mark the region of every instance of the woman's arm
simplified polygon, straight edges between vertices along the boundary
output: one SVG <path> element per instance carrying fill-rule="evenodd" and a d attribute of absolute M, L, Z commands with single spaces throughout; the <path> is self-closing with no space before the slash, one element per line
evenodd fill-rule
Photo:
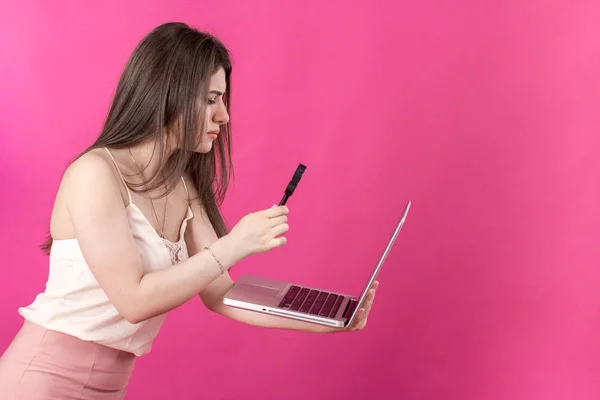
<path fill-rule="evenodd" d="M 300 331 L 314 333 L 332 333 L 336 332 L 361 330 L 366 326 L 367 318 L 372 306 L 378 281 L 374 282 L 366 299 L 363 306 L 359 309 L 357 317 L 353 322 L 352 326 L 345 328 L 336 328 L 260 313 L 227 306 L 223 302 L 223 298 L 229 289 L 233 286 L 234 282 L 228 273 L 218 278 L 205 288 L 200 294 L 203 303 L 212 311 L 236 321 L 254 326 L 268 328 Z"/>
<path fill-rule="evenodd" d="M 228 273 L 218 278 L 205 288 L 200 294 L 202 300 L 206 307 L 212 311 L 231 319 L 245 324 L 259 327 L 300 331 L 314 333 L 328 333 L 336 331 L 336 329 L 324 326 L 260 313 L 236 308 L 227 306 L 223 302 L 223 298 L 229 289 L 233 286 L 234 282 Z"/>
<path fill-rule="evenodd" d="M 67 208 L 78 241 L 85 259 L 97 281 L 121 315 L 131 323 L 136 323 L 164 313 L 179 306 L 203 290 L 221 275 L 221 270 L 212 255 L 206 251 L 199 251 L 187 260 L 175 266 L 158 271 L 144 274 L 141 262 L 128 221 L 120 190 L 120 180 L 109 162 L 96 153 L 88 153 L 71 165 L 65 174 L 62 190 L 67 200 Z M 212 249 L 226 270 L 244 257 L 234 239 L 228 235 L 211 244 Z"/>
<path fill-rule="evenodd" d="M 367 298 L 352 326 L 346 329 L 334 328 L 260 313 L 227 306 L 223 302 L 223 298 L 235 282 L 227 271 L 203 289 L 199 295 L 205 306 L 212 311 L 236 321 L 255 326 L 267 328 L 292 330 L 315 333 L 328 333 L 349 330 L 359 330 L 364 328 L 368 313 L 370 311 L 378 282 L 375 283 L 370 294 Z M 185 237 L 189 255 L 196 254 L 206 246 L 211 246 L 219 240 L 206 214 L 198 201 L 193 200 L 191 205 L 194 216 L 189 226 Z M 195 197 L 194 189 L 190 188 L 191 197 Z"/>

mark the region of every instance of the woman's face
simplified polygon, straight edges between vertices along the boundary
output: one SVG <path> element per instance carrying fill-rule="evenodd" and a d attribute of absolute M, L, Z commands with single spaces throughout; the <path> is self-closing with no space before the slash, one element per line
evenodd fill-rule
<path fill-rule="evenodd" d="M 205 121 L 205 126 L 200 133 L 200 143 L 194 151 L 201 153 L 207 153 L 212 149 L 213 143 L 217 138 L 220 131 L 220 126 L 229 123 L 229 115 L 223 101 L 223 95 L 227 89 L 225 71 L 221 67 L 211 78 L 209 89 L 208 99 L 204 99 L 207 103 Z"/>

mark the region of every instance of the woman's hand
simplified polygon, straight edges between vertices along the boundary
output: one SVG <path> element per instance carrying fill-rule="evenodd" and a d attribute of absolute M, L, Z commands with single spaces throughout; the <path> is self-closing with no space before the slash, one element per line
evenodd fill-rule
<path fill-rule="evenodd" d="M 373 304 L 377 287 L 378 287 L 379 283 L 378 281 L 374 281 L 370 288 L 367 296 L 363 304 L 359 309 L 355 318 L 353 322 L 350 326 L 343 328 L 333 328 L 325 333 L 347 332 L 354 331 L 359 331 L 364 329 L 367 323 L 367 319 Z"/>
<path fill-rule="evenodd" d="M 246 215 L 234 226 L 229 235 L 238 245 L 244 257 L 250 255 L 268 251 L 284 245 L 288 242 L 285 237 L 281 236 L 289 231 L 287 215 L 290 212 L 286 206 L 274 206 L 274 207 Z"/>
<path fill-rule="evenodd" d="M 365 328 L 370 310 L 371 310 L 375 296 L 377 287 L 378 287 L 379 283 L 378 281 L 374 281 L 362 306 L 358 311 L 356 316 L 351 326 L 348 327 L 344 330 L 349 331 L 359 331 Z"/>

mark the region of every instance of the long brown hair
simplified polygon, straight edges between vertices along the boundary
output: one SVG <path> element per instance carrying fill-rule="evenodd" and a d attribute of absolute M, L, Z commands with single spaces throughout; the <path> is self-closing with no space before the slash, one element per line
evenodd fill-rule
<path fill-rule="evenodd" d="M 227 89 L 222 98 L 230 114 L 231 76 L 232 67 L 229 51 L 218 39 L 211 35 L 197 30 L 183 23 L 174 22 L 160 25 L 143 38 L 130 56 L 118 84 L 114 98 L 100 135 L 90 147 L 77 156 L 75 160 L 93 149 L 105 147 L 117 149 L 130 147 L 152 139 L 159 143 L 157 154 L 161 167 L 147 181 L 135 186 L 144 186 L 149 190 L 165 187 L 172 188 L 180 177 L 186 175 L 199 193 L 199 198 L 219 238 L 227 233 L 227 228 L 219 209 L 225 195 L 233 171 L 231 159 L 231 124 L 221 125 L 221 131 L 210 152 L 202 154 L 193 151 L 199 143 L 198 132 L 204 128 L 210 78 L 221 68 L 225 70 Z M 164 128 L 172 128 L 176 125 L 180 143 L 177 150 L 166 161 L 164 155 L 167 139 L 164 134 Z M 51 235 L 41 248 L 47 253 L 51 250 L 52 240 Z M 173 189 L 169 189 L 161 195 L 166 195 Z"/>

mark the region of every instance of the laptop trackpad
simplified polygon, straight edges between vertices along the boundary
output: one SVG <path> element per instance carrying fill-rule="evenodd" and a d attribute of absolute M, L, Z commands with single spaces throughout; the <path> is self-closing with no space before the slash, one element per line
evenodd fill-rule
<path fill-rule="evenodd" d="M 237 284 L 236 285 L 237 289 L 242 291 L 243 293 L 248 294 L 253 296 L 257 296 L 270 298 L 275 297 L 279 293 L 279 289 L 274 288 L 270 287 L 252 284 L 242 282 Z"/>

